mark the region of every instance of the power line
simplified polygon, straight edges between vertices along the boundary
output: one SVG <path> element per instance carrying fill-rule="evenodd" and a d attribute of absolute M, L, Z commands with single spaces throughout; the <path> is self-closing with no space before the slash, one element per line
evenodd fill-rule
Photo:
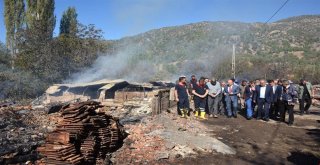
<path fill-rule="evenodd" d="M 266 24 L 279 12 L 289 1 L 290 0 L 286 0 L 276 12 L 263 24 Z"/>

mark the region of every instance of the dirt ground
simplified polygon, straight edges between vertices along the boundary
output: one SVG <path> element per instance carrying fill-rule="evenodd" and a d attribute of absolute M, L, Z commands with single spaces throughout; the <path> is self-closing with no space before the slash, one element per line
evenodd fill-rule
<path fill-rule="evenodd" d="M 295 120 L 294 125 L 290 127 L 285 123 L 279 123 L 272 120 L 267 123 L 263 121 L 258 121 L 254 119 L 249 121 L 242 116 L 235 118 L 229 119 L 224 116 L 220 116 L 217 119 L 213 118 L 203 121 L 211 130 L 210 132 L 213 137 L 215 137 L 227 145 L 234 148 L 236 151 L 236 155 L 224 155 L 219 153 L 201 154 L 195 158 L 186 158 L 178 160 L 173 164 L 220 164 L 218 165 L 231 164 L 241 165 L 250 164 L 290 164 L 313 165 L 320 165 L 320 109 L 312 106 L 310 115 L 299 116 L 297 108 L 295 111 Z"/>

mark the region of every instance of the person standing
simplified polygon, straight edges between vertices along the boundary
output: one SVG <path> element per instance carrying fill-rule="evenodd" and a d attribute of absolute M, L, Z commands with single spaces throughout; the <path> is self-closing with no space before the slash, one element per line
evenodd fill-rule
<path fill-rule="evenodd" d="M 252 119 L 253 113 L 253 96 L 255 89 L 255 83 L 254 81 L 250 81 L 249 85 L 245 87 L 243 95 L 243 97 L 245 101 L 246 105 L 246 109 L 247 119 L 250 120 Z"/>
<path fill-rule="evenodd" d="M 241 81 L 240 90 L 240 102 L 241 110 L 245 109 L 245 102 L 244 95 L 245 89 L 247 86 L 247 80 L 243 80 Z"/>
<path fill-rule="evenodd" d="M 314 96 L 313 90 L 312 89 L 312 85 L 311 83 L 306 81 L 305 79 L 301 79 L 299 84 L 298 91 L 299 107 L 300 111 L 300 115 L 303 115 L 304 113 L 309 114 L 309 109 L 312 103 L 312 97 L 310 96 Z M 305 104 L 306 102 L 306 106 Z"/>
<path fill-rule="evenodd" d="M 289 115 L 289 119 L 288 124 L 289 126 L 293 125 L 294 119 L 294 115 L 293 111 L 295 103 L 296 98 L 298 94 L 297 93 L 293 85 L 290 84 L 288 80 L 284 80 L 283 83 L 283 89 L 281 93 L 281 99 L 280 97 L 281 102 L 280 107 L 280 121 L 285 122 L 285 116 L 287 111 Z"/>
<path fill-rule="evenodd" d="M 238 95 L 240 91 L 239 86 L 235 84 L 233 79 L 229 79 L 228 82 L 228 86 L 225 87 L 224 91 L 225 99 L 227 108 L 228 116 L 226 117 L 231 118 L 233 114 L 234 118 L 237 118 L 238 104 Z"/>
<path fill-rule="evenodd" d="M 179 78 L 179 82 L 176 84 L 175 89 L 175 96 L 177 103 L 178 101 L 178 106 L 181 113 L 181 117 L 186 118 L 187 118 L 189 109 L 190 109 L 189 97 L 190 97 L 187 87 L 186 81 L 186 77 L 184 76 L 180 76 Z"/>
<path fill-rule="evenodd" d="M 219 104 L 222 98 L 221 90 L 221 86 L 219 82 L 214 78 L 212 78 L 211 81 L 206 84 L 209 90 L 208 97 L 208 104 L 210 117 L 218 118 L 217 117 L 218 112 Z"/>
<path fill-rule="evenodd" d="M 274 104 L 274 110 L 275 108 L 274 115 L 274 119 L 276 119 L 277 120 L 280 116 L 279 111 L 280 113 L 280 104 L 282 104 L 282 102 L 280 98 L 281 98 L 282 90 L 283 92 L 283 87 L 282 80 L 277 80 L 276 82 L 275 80 L 275 84 L 277 81 L 276 90 L 273 96 Z"/>
<path fill-rule="evenodd" d="M 197 85 L 197 79 L 195 75 L 192 75 L 191 77 L 190 84 L 191 88 L 192 88 Z"/>
<path fill-rule="evenodd" d="M 196 114 L 200 114 L 200 118 L 202 119 L 206 119 L 205 117 L 206 111 L 205 113 L 206 101 L 206 97 L 208 93 L 208 88 L 206 84 L 205 85 L 205 80 L 204 78 L 200 78 L 199 80 L 199 84 L 198 84 L 193 88 L 192 93 L 194 94 L 194 98 L 195 110 L 195 116 L 199 116 Z"/>
<path fill-rule="evenodd" d="M 220 83 L 221 87 L 221 99 L 219 105 L 219 114 L 221 115 L 225 115 L 226 113 L 226 104 L 225 99 L 224 90 L 226 86 L 226 85 L 225 81 L 221 81 Z"/>
<path fill-rule="evenodd" d="M 275 80 L 270 80 L 269 83 L 270 87 L 271 85 L 272 91 L 272 97 L 273 95 L 270 107 L 270 116 L 272 119 L 276 119 L 276 117 L 278 113 L 277 102 L 276 91 L 278 86 L 276 82 L 278 82 L 277 80 L 275 83 Z"/>
<path fill-rule="evenodd" d="M 268 121 L 269 121 L 269 113 L 270 103 L 271 105 L 273 95 L 271 86 L 267 85 L 266 86 L 266 81 L 263 79 L 260 80 L 260 85 L 256 86 L 254 98 L 254 103 L 255 101 L 258 105 L 258 109 L 257 120 L 260 120 L 263 112 L 264 112 L 264 115 L 263 120 Z"/>
<path fill-rule="evenodd" d="M 194 104 L 194 97 L 192 93 L 193 87 L 197 85 L 198 81 L 197 83 L 197 79 L 195 75 L 192 75 L 190 81 L 188 89 L 188 91 L 191 95 L 191 97 L 190 101 L 192 101 L 193 102 L 193 106 Z M 192 110 L 195 114 L 196 112 L 195 107 L 193 107 Z M 191 112 L 191 107 L 190 110 Z"/>

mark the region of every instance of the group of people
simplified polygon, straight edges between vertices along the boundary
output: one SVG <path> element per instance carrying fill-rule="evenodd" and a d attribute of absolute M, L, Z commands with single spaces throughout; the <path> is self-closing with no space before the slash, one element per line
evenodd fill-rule
<path fill-rule="evenodd" d="M 218 115 L 225 115 L 229 118 L 237 118 L 238 112 L 239 109 L 244 111 L 247 119 L 250 120 L 255 117 L 257 120 L 261 120 L 269 121 L 270 118 L 284 123 L 286 114 L 288 111 L 289 117 L 288 125 L 292 125 L 294 121 L 294 106 L 299 103 L 300 115 L 307 113 L 308 115 L 312 98 L 314 94 L 313 92 L 311 83 L 302 78 L 298 86 L 294 85 L 290 80 L 280 79 L 271 80 L 259 79 L 252 81 L 242 80 L 241 84 L 237 84 L 234 79 L 229 79 L 227 82 L 223 81 L 218 81 L 214 78 L 209 79 L 204 77 L 199 78 L 199 81 L 193 74 L 190 81 L 187 81 L 185 76 L 180 76 L 175 88 L 175 99 L 178 103 L 178 112 L 183 117 L 188 118 L 190 115 L 190 97 L 194 103 L 193 111 L 195 116 L 205 120 L 207 114 L 211 117 L 218 118 Z"/>

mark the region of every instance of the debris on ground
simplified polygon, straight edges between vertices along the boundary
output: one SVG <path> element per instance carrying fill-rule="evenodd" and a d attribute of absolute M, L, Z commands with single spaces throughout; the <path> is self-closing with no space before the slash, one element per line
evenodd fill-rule
<path fill-rule="evenodd" d="M 53 131 L 59 119 L 59 114 L 48 114 L 43 110 L 38 109 L 20 108 L 13 107 L 9 106 L 9 107 L 0 108 L 0 159 L 0 164 L 11 164 L 29 161 L 30 160 L 37 160 L 38 156 L 35 150 L 39 145 L 43 144 L 45 139 L 45 135 L 49 132 Z"/>
<path fill-rule="evenodd" d="M 141 122 L 128 124 L 123 127 L 129 135 L 124 141 L 123 147 L 114 153 L 113 154 L 112 162 L 116 164 L 146 164 L 150 163 L 155 164 L 166 164 L 168 161 L 173 163 L 176 159 L 195 156 L 204 152 L 210 153 L 215 152 L 225 154 L 235 154 L 235 150 L 231 148 L 209 134 L 209 129 L 198 119 L 191 117 L 189 119 L 181 118 L 175 114 L 163 112 L 162 114 L 151 117 L 145 117 Z"/>

